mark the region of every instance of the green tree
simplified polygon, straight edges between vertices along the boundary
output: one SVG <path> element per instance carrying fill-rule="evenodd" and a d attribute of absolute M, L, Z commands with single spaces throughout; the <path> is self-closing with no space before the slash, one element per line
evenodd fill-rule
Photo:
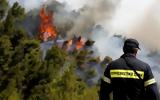
<path fill-rule="evenodd" d="M 11 62 L 10 60 L 8 67 L 7 65 L 5 72 L 4 70 L 1 70 L 3 74 L 1 78 L 0 76 L 0 83 L 1 81 L 0 89 L 1 87 L 0 97 L 2 100 L 11 98 L 11 97 L 18 98 L 21 100 L 27 98 L 28 95 L 30 95 L 30 92 L 34 86 L 38 84 L 39 80 L 41 79 L 38 73 L 41 66 L 41 55 L 39 47 L 39 42 L 35 40 L 24 40 L 13 52 L 10 58 L 11 58 Z M 5 48 L 4 50 L 6 50 Z M 10 99 L 12 100 L 14 99 Z M 15 100 L 17 100 L 16 98 Z"/>
<path fill-rule="evenodd" d="M 3 19 L 6 13 L 8 7 L 8 3 L 7 0 L 1 0 L 0 3 L 0 21 Z"/>
<path fill-rule="evenodd" d="M 0 68 L 2 68 L 1 71 L 2 69 L 5 70 L 5 69 L 8 70 L 9 63 L 11 59 L 10 58 L 12 54 L 12 47 L 9 37 L 8 37 L 5 35 L 1 36 L 0 37 L 0 65 L 1 67 Z"/>
<path fill-rule="evenodd" d="M 3 23 L 4 23 L 3 32 L 5 34 L 11 35 L 16 32 L 17 28 L 18 25 L 16 24 L 19 23 L 24 17 L 25 13 L 24 10 L 25 12 L 24 8 L 21 7 L 18 3 L 19 2 L 15 2 L 12 7 L 8 10 L 7 16 Z"/>
<path fill-rule="evenodd" d="M 89 100 L 97 100 L 98 94 L 97 92 L 98 88 L 97 86 L 90 87 L 81 79 L 77 76 L 75 71 L 77 67 L 89 61 L 89 51 L 85 50 L 81 51 L 76 51 L 72 54 L 69 54 L 61 49 L 55 46 L 48 50 L 45 59 L 42 59 L 42 52 L 40 49 L 40 43 L 38 40 L 27 37 L 27 33 L 25 32 L 23 27 L 20 28 L 22 20 L 25 16 L 25 11 L 18 3 L 14 3 L 12 7 L 8 7 L 8 4 L 6 0 L 1 0 L 0 3 L 0 100 Z M 95 74 L 91 72 L 90 74 Z"/>
<path fill-rule="evenodd" d="M 55 46 L 54 46 L 47 52 L 45 60 L 43 62 L 42 66 L 40 68 L 38 75 L 39 75 L 39 79 L 40 79 L 38 83 L 31 91 L 31 95 L 29 97 L 30 100 L 54 100 L 53 98 L 55 97 L 53 92 L 52 91 L 54 87 L 52 88 L 53 85 L 58 82 L 61 77 L 61 72 L 63 72 L 64 65 L 66 64 L 67 55 L 66 52 L 62 51 L 62 50 Z"/>

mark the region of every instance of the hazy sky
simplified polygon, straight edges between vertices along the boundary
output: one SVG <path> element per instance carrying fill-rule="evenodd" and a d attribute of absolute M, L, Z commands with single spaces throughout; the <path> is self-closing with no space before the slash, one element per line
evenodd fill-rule
<path fill-rule="evenodd" d="M 27 11 L 35 8 L 39 8 L 40 4 L 41 5 L 46 1 L 44 0 L 8 0 L 11 5 L 15 2 L 17 1 L 18 2 L 24 7 L 25 7 Z"/>
<path fill-rule="evenodd" d="M 22 5 L 27 9 L 29 10 L 35 8 L 37 8 L 45 2 L 48 0 L 7 0 L 11 3 L 9 4 L 13 4 L 13 2 L 17 2 L 16 1 L 20 3 Z M 85 3 L 87 3 L 88 0 L 58 0 L 56 1 L 63 2 L 67 2 L 68 6 L 72 9 L 78 9 L 82 7 Z"/>

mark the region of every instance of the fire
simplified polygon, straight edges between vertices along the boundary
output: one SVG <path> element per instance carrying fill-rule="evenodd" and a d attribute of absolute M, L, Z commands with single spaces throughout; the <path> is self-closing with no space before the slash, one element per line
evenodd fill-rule
<path fill-rule="evenodd" d="M 76 50 L 79 50 L 83 48 L 85 44 L 84 38 L 83 40 L 82 37 L 79 37 L 76 43 Z"/>
<path fill-rule="evenodd" d="M 66 41 L 63 43 L 62 49 L 66 49 L 64 50 L 69 51 L 71 48 L 73 44 L 73 40 L 71 39 Z"/>
<path fill-rule="evenodd" d="M 75 37 L 72 39 L 71 39 L 64 41 L 63 46 L 62 44 L 62 49 L 66 50 L 67 51 L 81 50 L 85 45 L 85 39 L 81 38 L 83 37 L 77 37 L 79 38 Z"/>
<path fill-rule="evenodd" d="M 70 48 L 72 46 L 73 42 L 73 40 L 71 38 L 68 42 L 67 47 Z"/>
<path fill-rule="evenodd" d="M 39 16 L 40 14 L 40 22 L 39 31 L 40 35 L 39 33 L 39 37 L 42 41 L 46 41 L 51 38 L 51 39 L 55 39 L 57 35 L 55 27 L 53 24 L 53 14 L 54 13 L 50 12 L 47 14 L 46 14 L 44 6 L 41 10 Z"/>
<path fill-rule="evenodd" d="M 73 40 L 71 39 L 67 41 L 66 48 L 67 46 L 66 50 L 69 51 L 70 51 L 73 44 Z"/>

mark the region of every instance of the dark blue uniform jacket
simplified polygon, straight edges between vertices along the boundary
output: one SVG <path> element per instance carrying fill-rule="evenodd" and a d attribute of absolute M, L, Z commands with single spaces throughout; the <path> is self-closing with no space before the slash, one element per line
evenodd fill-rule
<path fill-rule="evenodd" d="M 110 63 L 107 67 L 104 73 L 104 75 L 101 81 L 100 94 L 100 99 L 98 100 L 160 100 L 158 91 L 157 87 L 156 82 L 153 75 L 149 65 L 136 58 L 134 55 L 130 54 L 124 54 L 118 59 Z M 124 57 L 126 58 L 128 63 L 134 67 L 134 70 L 127 65 L 124 59 Z M 133 71 L 135 70 L 139 75 L 138 75 Z"/>

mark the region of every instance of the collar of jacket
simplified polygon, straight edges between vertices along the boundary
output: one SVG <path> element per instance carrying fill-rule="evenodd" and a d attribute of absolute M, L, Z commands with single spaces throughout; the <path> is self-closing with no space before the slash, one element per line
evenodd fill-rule
<path fill-rule="evenodd" d="M 122 58 L 127 57 L 132 57 L 136 58 L 136 55 L 135 54 L 127 53 L 128 54 L 124 54 L 120 57 Z"/>

